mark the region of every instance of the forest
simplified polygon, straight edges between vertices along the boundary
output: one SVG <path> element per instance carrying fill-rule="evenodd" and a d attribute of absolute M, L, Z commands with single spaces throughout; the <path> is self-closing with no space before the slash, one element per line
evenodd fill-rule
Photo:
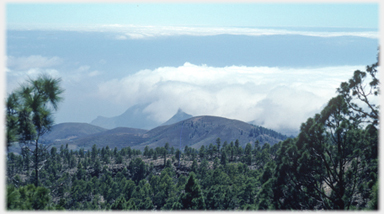
<path fill-rule="evenodd" d="M 145 147 L 143 151 L 133 149 L 126 147 L 121 149 L 105 147 L 99 148 L 95 144 L 90 151 L 80 150 L 69 150 L 68 145 L 57 148 L 39 143 L 39 138 L 50 130 L 53 123 L 52 112 L 56 110 L 63 91 L 59 86 L 60 80 L 42 76 L 35 80 L 31 80 L 17 91 L 9 95 L 6 102 L 7 130 L 7 148 L 15 142 L 35 145 L 34 150 L 24 145 L 21 154 L 7 153 L 6 178 L 6 209 L 11 210 L 378 210 L 378 148 L 379 106 L 374 104 L 371 97 L 379 96 L 378 62 L 366 67 L 366 71 L 356 70 L 348 81 L 342 82 L 337 90 L 338 95 L 329 101 L 322 111 L 302 123 L 298 136 L 285 139 L 272 146 L 267 143 L 262 144 L 258 141 L 246 144 L 245 148 L 241 147 L 239 141 L 229 142 L 219 138 L 208 146 L 197 149 L 186 146 L 182 148 L 169 147 L 167 143 L 161 147 L 153 148 Z"/>

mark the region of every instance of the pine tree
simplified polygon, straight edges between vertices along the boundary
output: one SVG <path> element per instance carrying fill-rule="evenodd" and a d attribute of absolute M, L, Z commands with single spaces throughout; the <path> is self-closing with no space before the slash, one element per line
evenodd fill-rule
<path fill-rule="evenodd" d="M 221 141 L 220 138 L 218 138 L 216 140 L 217 148 L 218 156 L 220 152 Z"/>
<path fill-rule="evenodd" d="M 227 155 L 225 151 L 222 151 L 221 154 L 221 162 L 220 162 L 222 166 L 223 164 L 224 168 L 226 166 L 228 162 Z"/>
<path fill-rule="evenodd" d="M 185 186 L 185 191 L 181 196 L 181 201 L 182 209 L 187 210 L 204 210 L 205 208 L 205 203 L 204 199 L 203 194 L 198 183 L 197 182 L 195 174 L 191 172 L 186 185 Z"/>
<path fill-rule="evenodd" d="M 126 210 L 127 208 L 127 203 L 124 197 L 121 195 L 122 196 L 118 197 L 112 205 L 111 208 L 113 210 Z"/>
<path fill-rule="evenodd" d="M 39 165 L 43 160 L 39 156 L 40 152 L 38 151 L 40 138 L 46 133 L 50 131 L 54 121 L 53 120 L 52 113 L 58 109 L 58 104 L 63 98 L 59 96 L 65 91 L 59 86 L 61 78 L 55 79 L 47 75 L 40 75 L 37 79 L 33 80 L 31 79 L 19 88 L 16 93 L 12 93 L 7 100 L 7 147 L 9 147 L 13 141 L 18 140 L 19 143 L 28 144 L 35 144 L 35 155 L 34 159 L 35 165 L 35 183 L 37 187 L 39 184 Z"/>

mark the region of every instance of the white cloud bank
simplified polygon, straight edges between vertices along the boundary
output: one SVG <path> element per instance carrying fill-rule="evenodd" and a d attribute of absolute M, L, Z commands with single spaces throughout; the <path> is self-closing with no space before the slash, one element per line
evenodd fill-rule
<path fill-rule="evenodd" d="M 272 129 L 290 131 L 297 131 L 301 123 L 321 110 L 323 106 L 331 97 L 335 96 L 336 89 L 342 81 L 346 81 L 351 77 L 354 70 L 359 69 L 364 69 L 364 66 L 347 66 L 301 69 L 291 69 L 264 67 L 255 67 L 233 66 L 217 68 L 204 65 L 195 65 L 187 63 L 178 67 L 161 67 L 154 70 L 143 70 L 122 79 L 115 79 L 101 83 L 98 92 L 100 97 L 114 104 L 129 107 L 136 104 L 152 103 L 144 110 L 152 114 L 154 119 L 163 122 L 170 118 L 179 108 L 192 115 L 213 115 L 248 121 L 254 121 L 261 125 Z"/>
<path fill-rule="evenodd" d="M 261 28 L 239 27 L 200 27 L 178 26 L 148 26 L 128 25 L 112 24 L 110 25 L 87 25 L 83 26 L 45 25 L 44 26 L 38 25 L 19 26 L 17 25 L 8 27 L 9 30 L 55 30 L 74 31 L 97 32 L 111 32 L 117 35 L 113 38 L 117 40 L 134 39 L 142 39 L 163 36 L 179 36 L 183 35 L 194 36 L 205 36 L 224 35 L 222 34 L 231 35 L 260 36 L 279 35 L 297 35 L 321 37 L 354 36 L 375 39 L 379 39 L 379 33 L 376 31 L 368 31 L 363 29 L 354 31 L 347 31 L 343 30 L 339 31 L 328 31 L 292 30 L 278 28 Z"/>
<path fill-rule="evenodd" d="M 119 40 L 128 39 L 141 39 L 162 36 L 179 36 L 183 35 L 194 36 L 199 36 L 230 35 L 259 36 L 284 35 L 296 35 L 320 37 L 330 37 L 349 36 L 353 36 L 377 39 L 378 37 L 378 32 L 370 31 L 360 31 L 350 32 L 346 31 L 334 32 L 320 31 L 292 30 L 265 28 L 247 28 L 225 27 L 188 27 L 166 26 L 137 26 L 115 25 L 104 25 L 99 27 L 100 31 L 115 32 L 121 33 L 114 38 Z"/>

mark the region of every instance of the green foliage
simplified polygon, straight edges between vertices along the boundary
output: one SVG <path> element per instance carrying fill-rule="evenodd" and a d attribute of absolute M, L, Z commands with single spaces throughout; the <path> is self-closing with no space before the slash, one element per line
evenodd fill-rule
<path fill-rule="evenodd" d="M 276 138 L 286 140 L 284 139 L 288 138 L 287 136 L 270 129 L 265 128 L 260 126 L 253 125 L 254 128 L 250 130 L 249 137 L 257 137 L 265 134 Z"/>
<path fill-rule="evenodd" d="M 37 187 L 39 183 L 38 169 L 42 158 L 39 159 L 39 138 L 50 130 L 53 124 L 52 112 L 58 108 L 58 104 L 63 98 L 59 96 L 65 91 L 59 86 L 61 79 L 56 79 L 52 78 L 47 75 L 41 75 L 35 80 L 31 79 L 14 92 L 10 94 L 6 101 L 7 142 L 7 149 L 13 142 L 17 141 L 23 144 L 35 144 L 35 155 L 34 159 L 35 163 L 35 183 Z"/>
<path fill-rule="evenodd" d="M 367 144 L 367 140 L 364 136 L 364 131 L 359 128 L 359 122 L 350 117 L 350 113 L 343 97 L 339 96 L 330 100 L 328 104 L 321 113 L 316 115 L 301 126 L 301 132 L 297 138 L 293 140 L 289 140 L 283 143 L 276 161 L 278 167 L 275 172 L 276 179 L 274 196 L 276 205 L 279 209 L 353 209 L 356 205 L 366 206 L 357 200 L 358 195 L 363 195 L 365 191 L 363 187 L 367 182 L 375 181 L 375 177 L 371 178 L 364 175 L 377 172 L 377 168 L 369 167 L 365 154 L 368 145 L 377 144 L 376 139 Z M 296 203 L 293 201 L 302 201 L 302 203 Z M 280 199 L 284 199 L 282 203 Z"/>
<path fill-rule="evenodd" d="M 205 209 L 205 203 L 203 195 L 199 185 L 197 182 L 195 174 L 191 172 L 186 185 L 185 186 L 185 191 L 180 197 L 181 204 L 183 209 L 188 210 L 201 210 Z"/>
<path fill-rule="evenodd" d="M 217 152 L 221 151 L 220 150 L 221 142 L 220 138 L 217 138 L 216 140 L 217 148 Z"/>
<path fill-rule="evenodd" d="M 145 163 L 143 162 L 141 158 L 135 158 L 135 159 L 131 161 L 128 168 L 133 176 L 133 181 L 135 181 L 137 183 L 141 180 L 145 178 L 147 171 L 147 167 Z"/>
<path fill-rule="evenodd" d="M 115 163 L 118 164 L 122 164 L 123 163 L 123 159 L 121 155 L 119 153 L 116 158 L 116 159 Z"/>
<path fill-rule="evenodd" d="M 120 197 L 116 199 L 114 203 L 112 204 L 111 209 L 114 210 L 126 210 L 127 208 L 127 203 L 124 197 L 122 196 L 120 196 Z"/>
<path fill-rule="evenodd" d="M 221 156 L 221 160 L 220 161 L 221 165 L 226 166 L 228 162 L 227 153 L 224 151 L 222 151 Z"/>
<path fill-rule="evenodd" d="M 42 187 L 36 187 L 32 184 L 29 185 L 20 187 L 21 188 L 16 188 L 13 186 L 7 186 L 7 210 L 42 210 L 53 209 L 50 207 L 51 199 L 49 193 L 49 189 Z"/>
<path fill-rule="evenodd" d="M 214 160 L 213 167 L 213 169 L 217 169 L 219 165 L 219 160 L 217 156 Z"/>
<path fill-rule="evenodd" d="M 372 96 L 378 96 L 380 92 L 380 82 L 378 78 L 379 55 L 376 63 L 367 66 L 365 71 L 356 70 L 354 73 L 352 78 L 347 82 L 342 82 L 337 90 L 340 96 L 342 96 L 346 102 L 348 106 L 352 111 L 350 116 L 356 120 L 366 120 L 371 121 L 372 124 L 377 127 L 379 123 L 379 105 L 372 103 L 369 98 Z M 363 104 L 363 106 L 360 105 Z"/>
<path fill-rule="evenodd" d="M 377 180 L 374 186 L 373 186 L 371 195 L 371 199 L 368 204 L 368 209 L 373 210 L 378 210 L 378 201 L 379 203 L 378 198 L 378 182 Z"/>

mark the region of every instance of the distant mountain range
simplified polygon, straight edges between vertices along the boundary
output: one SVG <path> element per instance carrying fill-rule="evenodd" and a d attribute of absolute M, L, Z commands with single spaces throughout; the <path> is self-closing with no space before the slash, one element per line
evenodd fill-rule
<path fill-rule="evenodd" d="M 141 104 L 139 105 L 135 105 L 127 109 L 123 114 L 113 117 L 108 118 L 108 117 L 99 116 L 90 123 L 90 124 L 94 125 L 108 129 L 112 129 L 118 127 L 128 127 L 148 130 L 156 127 L 162 124 L 154 120 L 150 117 L 149 113 L 145 112 L 144 109 L 150 104 Z"/>
<path fill-rule="evenodd" d="M 148 131 L 148 130 L 124 127 L 120 127 L 109 130 L 84 123 L 66 123 L 55 125 L 50 133 L 43 137 L 43 142 L 50 145 L 58 148 L 62 145 L 68 144 L 71 149 L 75 149 L 83 148 L 88 151 L 95 143 L 99 148 L 108 146 L 112 149 L 116 147 L 119 149 L 129 146 L 136 149 L 142 149 L 146 146 L 153 148 L 163 146 L 168 142 L 171 147 L 183 149 L 187 146 L 198 149 L 203 145 L 215 144 L 217 138 L 220 138 L 222 142 L 227 141 L 227 143 L 238 140 L 243 148 L 248 142 L 253 143 L 258 139 L 262 144 L 267 143 L 272 145 L 288 137 L 272 130 L 258 126 L 252 125 L 242 121 L 229 119 L 221 117 L 207 116 L 201 116 L 193 117 L 179 110 L 172 118 L 162 125 Z M 184 118 L 188 118 L 180 121 L 176 121 Z"/>
<path fill-rule="evenodd" d="M 144 129 L 149 130 L 158 126 L 165 125 L 169 125 L 193 117 L 193 116 L 186 113 L 181 109 L 178 109 L 177 113 L 167 121 L 162 124 L 154 120 L 150 117 L 149 113 L 145 112 L 144 110 L 149 104 L 144 104 L 142 105 L 135 105 L 127 109 L 123 114 L 113 117 L 108 118 L 108 117 L 99 116 L 90 123 L 90 124 L 101 127 L 107 129 L 111 129 L 119 127 L 128 127 L 133 128 Z"/>

